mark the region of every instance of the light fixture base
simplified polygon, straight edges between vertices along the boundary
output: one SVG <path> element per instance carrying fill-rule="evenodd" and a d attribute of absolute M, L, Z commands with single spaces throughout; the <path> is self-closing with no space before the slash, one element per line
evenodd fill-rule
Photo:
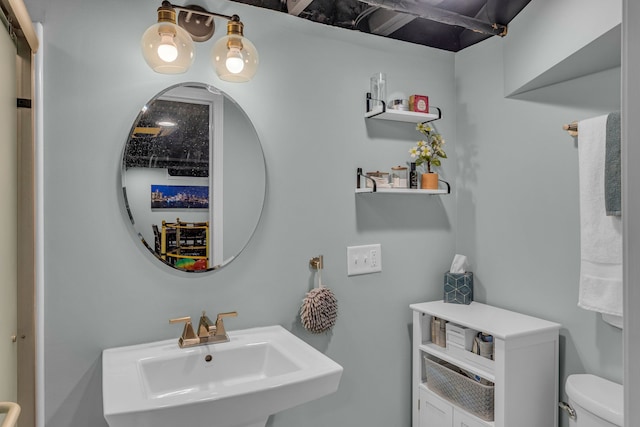
<path fill-rule="evenodd" d="M 180 10 L 177 19 L 177 24 L 186 30 L 191 36 L 194 41 L 199 42 L 203 42 L 209 40 L 212 36 L 215 30 L 215 25 L 212 17 L 205 14 L 199 13 L 200 12 L 208 13 L 206 9 L 196 5 L 191 5 L 180 8 L 183 9 L 187 9 L 190 11 Z"/>

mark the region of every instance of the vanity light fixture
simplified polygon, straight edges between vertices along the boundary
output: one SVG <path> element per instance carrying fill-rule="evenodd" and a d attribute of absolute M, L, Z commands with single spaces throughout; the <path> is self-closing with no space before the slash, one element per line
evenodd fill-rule
<path fill-rule="evenodd" d="M 213 46 L 211 60 L 217 74 L 222 80 L 234 82 L 247 82 L 255 75 L 258 65 L 258 54 L 254 44 L 243 36 L 243 24 L 237 14 L 231 16 L 210 12 L 198 6 L 179 6 L 173 5 L 168 1 L 164 1 L 157 11 L 158 17 L 158 22 L 147 29 L 143 35 L 141 43 L 143 55 L 148 65 L 156 72 L 166 74 L 177 74 L 186 72 L 193 62 L 195 55 L 193 41 L 203 42 L 211 38 L 215 29 L 213 17 L 219 17 L 227 19 L 227 35 L 219 39 Z"/>

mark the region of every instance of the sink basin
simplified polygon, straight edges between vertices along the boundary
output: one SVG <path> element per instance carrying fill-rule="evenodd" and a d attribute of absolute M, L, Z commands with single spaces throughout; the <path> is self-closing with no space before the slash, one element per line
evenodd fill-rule
<path fill-rule="evenodd" d="M 341 366 L 279 325 L 228 332 L 231 341 L 188 348 L 178 348 L 177 339 L 103 350 L 103 398 L 104 416 L 110 427 L 174 427 L 180 425 L 195 427 L 264 427 L 269 415 L 318 398 L 336 391 L 343 371 Z"/>

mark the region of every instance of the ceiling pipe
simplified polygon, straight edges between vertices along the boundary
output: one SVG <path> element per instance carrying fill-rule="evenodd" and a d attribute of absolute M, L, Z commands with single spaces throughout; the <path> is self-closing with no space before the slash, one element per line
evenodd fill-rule
<path fill-rule="evenodd" d="M 295 16 L 299 16 L 313 0 L 287 0 L 287 9 L 288 13 Z"/>
<path fill-rule="evenodd" d="M 370 31 L 375 34 L 384 36 L 388 36 L 418 17 L 404 13 L 398 13 L 389 9 L 381 8 L 376 8 L 376 11 L 371 14 L 368 21 Z"/>
<path fill-rule="evenodd" d="M 397 1 L 391 0 L 359 0 L 364 3 L 398 12 L 412 15 L 421 18 L 445 24 L 463 27 L 473 31 L 494 36 L 499 36 L 504 37 L 507 33 L 507 26 L 495 23 L 490 23 L 474 18 L 425 4 L 412 1 L 402 0 Z"/>

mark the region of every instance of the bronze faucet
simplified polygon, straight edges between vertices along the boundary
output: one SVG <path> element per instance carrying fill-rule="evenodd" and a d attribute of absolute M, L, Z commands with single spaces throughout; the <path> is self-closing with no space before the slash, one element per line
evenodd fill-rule
<path fill-rule="evenodd" d="M 212 343 L 217 343 L 228 342 L 229 338 L 225 329 L 223 319 L 226 317 L 236 317 L 238 312 L 224 312 L 217 315 L 215 325 L 203 310 L 199 323 L 197 336 L 194 330 L 191 321 L 191 317 L 185 317 L 172 319 L 168 320 L 170 324 L 179 323 L 185 323 L 184 329 L 182 334 L 178 341 L 180 347 L 183 348 Z"/>

